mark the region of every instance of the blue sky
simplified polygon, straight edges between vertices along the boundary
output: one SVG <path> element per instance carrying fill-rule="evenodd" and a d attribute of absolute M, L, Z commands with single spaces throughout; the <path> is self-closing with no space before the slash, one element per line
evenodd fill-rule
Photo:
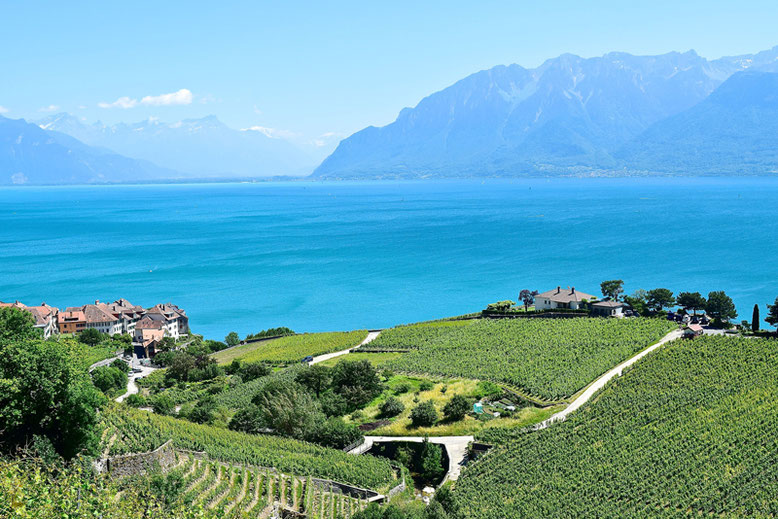
<path fill-rule="evenodd" d="M 707 58 L 754 52 L 778 45 L 778 6 L 772 1 L 676 1 L 631 2 L 619 1 L 529 1 L 297 2 L 183 2 L 165 1 L 105 2 L 0 0 L 0 109 L 6 117 L 37 119 L 52 111 L 69 111 L 89 121 L 132 122 L 155 116 L 166 121 L 214 114 L 234 128 L 260 126 L 311 139 L 329 135 L 344 136 L 365 126 L 388 124 L 403 108 L 473 72 L 500 64 L 517 63 L 531 68 L 566 51 L 587 57 L 617 50 L 641 55 L 693 49 Z"/>

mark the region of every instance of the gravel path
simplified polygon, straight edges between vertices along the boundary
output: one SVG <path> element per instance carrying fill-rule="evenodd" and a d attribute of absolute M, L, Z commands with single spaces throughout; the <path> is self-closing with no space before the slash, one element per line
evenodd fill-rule
<path fill-rule="evenodd" d="M 348 349 L 340 351 L 327 354 L 320 355 L 313 358 L 313 359 L 309 364 L 313 365 L 330 359 L 350 353 L 353 350 L 374 340 L 380 333 L 380 331 L 375 331 L 373 332 L 369 332 L 366 338 L 358 345 Z"/>
<path fill-rule="evenodd" d="M 624 369 L 630 366 L 652 352 L 661 347 L 668 342 L 682 337 L 682 330 L 674 330 L 668 334 L 658 342 L 618 365 L 604 374 L 593 383 L 566 408 L 533 427 L 536 430 L 544 429 L 556 422 L 565 420 L 567 416 L 578 409 L 588 401 L 595 393 L 601 389 L 612 379 L 617 375 L 621 376 Z"/>

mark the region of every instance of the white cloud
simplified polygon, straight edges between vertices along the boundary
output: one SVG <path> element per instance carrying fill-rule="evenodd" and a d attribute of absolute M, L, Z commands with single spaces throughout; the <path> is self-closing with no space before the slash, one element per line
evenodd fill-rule
<path fill-rule="evenodd" d="M 59 110 L 61 108 L 57 105 L 51 104 L 51 105 L 44 107 L 39 108 L 39 112 L 54 112 Z"/>
<path fill-rule="evenodd" d="M 299 136 L 299 134 L 288 130 L 278 129 L 260 126 L 253 126 L 241 129 L 241 131 L 254 131 L 259 132 L 265 135 L 270 138 L 287 139 L 293 138 Z"/>
<path fill-rule="evenodd" d="M 9 109 L 5 107 L 0 105 L 0 114 L 8 113 L 9 111 Z"/>
<path fill-rule="evenodd" d="M 100 108 L 119 108 L 126 109 L 133 108 L 139 105 L 154 106 L 181 105 L 186 105 L 191 104 L 194 97 L 191 91 L 187 89 L 181 89 L 176 92 L 158 95 L 159 96 L 145 96 L 139 101 L 135 98 L 131 98 L 127 96 L 122 96 L 112 103 L 106 102 L 97 103 Z"/>
<path fill-rule="evenodd" d="M 102 102 L 98 103 L 98 107 L 106 109 L 111 108 L 118 108 L 127 109 L 135 107 L 138 103 L 137 100 L 126 96 L 124 96 L 119 98 L 115 101 L 111 103 L 106 102 Z"/>
<path fill-rule="evenodd" d="M 154 96 L 146 96 L 141 99 L 141 104 L 153 106 L 180 105 L 190 105 L 193 99 L 193 95 L 191 91 L 187 89 L 181 89 L 176 92 Z"/>

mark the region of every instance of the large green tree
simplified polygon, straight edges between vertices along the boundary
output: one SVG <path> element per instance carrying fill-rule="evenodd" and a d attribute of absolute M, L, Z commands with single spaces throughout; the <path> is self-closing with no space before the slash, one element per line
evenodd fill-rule
<path fill-rule="evenodd" d="M 601 283 L 601 291 L 604 297 L 608 297 L 614 300 L 618 300 L 620 295 L 625 290 L 623 289 L 624 281 L 620 279 L 616 280 L 606 280 Z"/>
<path fill-rule="evenodd" d="M 720 323 L 726 320 L 733 319 L 737 317 L 736 309 L 733 300 L 722 291 L 713 291 L 708 294 L 707 303 L 705 309 L 706 313 L 713 317 L 715 321 Z"/>
<path fill-rule="evenodd" d="M 707 302 L 705 298 L 698 292 L 682 292 L 678 294 L 677 300 L 677 304 L 685 309 L 687 313 L 691 310 L 695 316 L 698 311 L 704 309 Z"/>
<path fill-rule="evenodd" d="M 41 333 L 34 328 L 35 320 L 31 313 L 14 307 L 2 307 L 0 310 L 0 343 L 19 340 L 40 338 Z"/>
<path fill-rule="evenodd" d="M 76 357 L 70 350 L 67 343 L 27 339 L 16 341 L 0 341 L 0 436 L 3 448 L 8 449 L 24 444 L 35 435 L 47 436 L 59 453 L 68 458 L 81 451 L 94 452 L 99 441 L 96 433 L 97 409 L 103 399 Z"/>
<path fill-rule="evenodd" d="M 380 378 L 376 370 L 368 360 L 356 361 L 344 361 L 338 363 L 331 371 L 332 379 L 331 386 L 334 392 L 342 396 L 349 404 L 352 410 L 363 406 L 379 394 L 383 389 Z"/>
<path fill-rule="evenodd" d="M 656 313 L 660 313 L 666 308 L 670 308 L 675 305 L 676 301 L 673 295 L 673 292 L 665 288 L 658 288 L 648 291 L 646 299 L 646 304 L 649 310 Z"/>
<path fill-rule="evenodd" d="M 778 326 L 778 298 L 777 296 L 773 305 L 767 305 L 768 313 L 764 320 L 769 324 L 773 326 Z"/>

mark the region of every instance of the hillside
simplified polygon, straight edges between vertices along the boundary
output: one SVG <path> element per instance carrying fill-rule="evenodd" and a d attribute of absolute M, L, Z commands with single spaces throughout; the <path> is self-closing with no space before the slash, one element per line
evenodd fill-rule
<path fill-rule="evenodd" d="M 564 174 L 582 174 L 599 170 L 616 171 L 629 166 L 617 153 L 621 147 L 655 124 L 691 108 L 702 101 L 733 73 L 746 69 L 775 70 L 778 47 L 755 55 L 707 60 L 692 51 L 654 56 L 634 56 L 624 53 L 611 53 L 601 57 L 587 59 L 567 54 L 547 61 L 536 69 L 527 69 L 518 65 L 500 66 L 474 74 L 421 100 L 416 107 L 403 109 L 393 123 L 383 127 L 368 127 L 343 140 L 335 151 L 312 174 L 319 178 L 361 178 L 439 176 L 500 176 Z"/>
<path fill-rule="evenodd" d="M 690 341 L 676 341 L 642 361 L 610 385 L 591 403 L 565 421 L 538 432 L 516 432 L 513 438 L 468 468 L 454 490 L 459 517 L 467 519 L 537 517 L 670 517 L 694 515 L 737 517 L 774 517 L 778 512 L 778 472 L 775 456 L 778 433 L 778 354 L 773 340 L 707 336 Z"/>
<path fill-rule="evenodd" d="M 238 130 L 228 127 L 213 115 L 196 119 L 190 119 L 169 123 L 154 119 L 137 122 L 108 125 L 102 123 L 86 124 L 70 114 L 61 113 L 36 121 L 39 126 L 48 131 L 65 133 L 89 145 L 103 147 L 134 158 L 148 160 L 163 167 L 180 171 L 190 178 L 239 177 L 257 177 L 281 175 L 299 175 L 308 173 L 317 164 L 315 158 L 285 139 L 275 137 L 254 129 Z"/>
<path fill-rule="evenodd" d="M 698 105 L 657 123 L 628 143 L 616 155 L 634 169 L 669 173 L 720 174 L 769 174 L 778 172 L 778 74 L 749 71 L 735 74 Z"/>
<path fill-rule="evenodd" d="M 21 119 L 15 120 L 0 116 L 0 185 L 21 184 L 72 184 L 152 180 L 179 178 L 181 174 L 175 171 L 159 167 L 147 161 L 132 159 L 102 148 L 87 145 L 70 136 L 57 132 L 48 132 L 33 124 L 28 123 Z"/>

